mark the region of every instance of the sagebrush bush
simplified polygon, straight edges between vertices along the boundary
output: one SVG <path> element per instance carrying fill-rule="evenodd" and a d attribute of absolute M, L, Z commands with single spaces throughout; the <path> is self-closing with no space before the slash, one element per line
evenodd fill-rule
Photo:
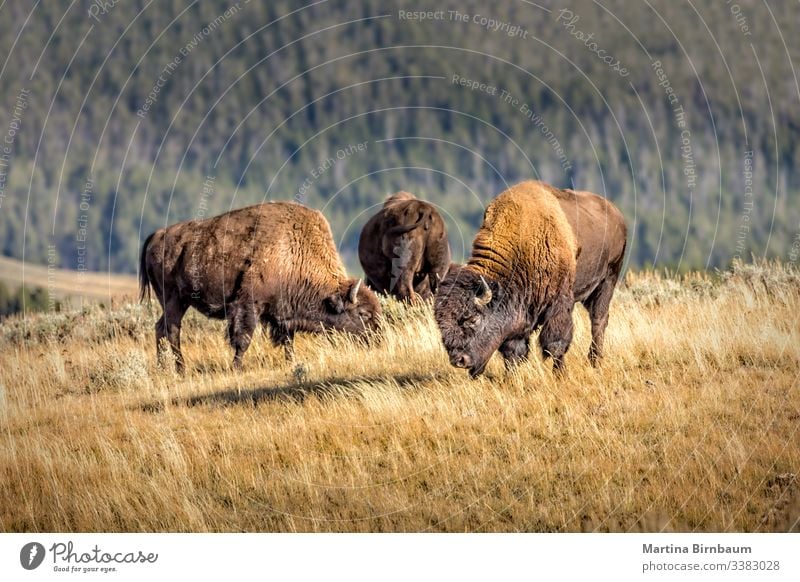
<path fill-rule="evenodd" d="M 148 358 L 141 349 L 118 349 L 111 352 L 98 360 L 95 368 L 88 374 L 89 382 L 85 390 L 92 392 L 107 390 L 118 390 L 144 387 L 149 383 Z"/>

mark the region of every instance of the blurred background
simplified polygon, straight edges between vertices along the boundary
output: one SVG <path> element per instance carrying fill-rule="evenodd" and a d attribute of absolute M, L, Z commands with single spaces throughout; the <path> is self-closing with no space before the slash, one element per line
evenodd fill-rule
<path fill-rule="evenodd" d="M 402 188 L 435 203 L 446 217 L 455 259 L 464 259 L 487 202 L 511 183 L 530 178 L 605 195 L 624 211 L 630 231 L 628 268 L 710 269 L 728 267 L 734 258 L 769 257 L 795 263 L 800 245 L 800 87 L 794 65 L 800 63 L 800 9 L 796 3 L 716 0 L 624 2 L 620 0 L 551 2 L 399 1 L 165 1 L 8 0 L 0 5 L 0 254 L 30 266 L 135 274 L 141 240 L 158 227 L 268 200 L 296 200 L 324 211 L 349 271 L 360 273 L 355 249 L 360 229 L 387 195 Z"/>

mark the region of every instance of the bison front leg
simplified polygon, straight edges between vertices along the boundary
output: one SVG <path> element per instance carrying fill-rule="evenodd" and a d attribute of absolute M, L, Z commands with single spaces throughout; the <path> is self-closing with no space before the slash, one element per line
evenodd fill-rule
<path fill-rule="evenodd" d="M 527 359 L 529 352 L 529 335 L 507 338 L 500 347 L 499 350 L 504 359 L 506 370 L 512 369 L 513 367 Z"/>
<path fill-rule="evenodd" d="M 553 357 L 553 370 L 558 373 L 563 371 L 564 363 L 564 357 L 570 346 L 573 334 L 572 308 L 574 303 L 572 297 L 565 294 L 556 299 L 543 325 L 539 338 L 540 347 L 544 358 Z"/>
<path fill-rule="evenodd" d="M 584 303 L 590 315 L 592 339 L 588 356 L 591 363 L 594 367 L 598 365 L 603 356 L 603 352 L 604 334 L 608 323 L 610 303 L 616 283 L 616 275 L 604 280 Z"/>
<path fill-rule="evenodd" d="M 163 307 L 163 314 L 155 324 L 157 357 L 160 364 L 164 365 L 164 343 L 162 340 L 166 339 L 168 343 L 175 360 L 176 369 L 180 373 L 184 372 L 185 366 L 180 344 L 181 326 L 181 322 L 187 308 L 177 300 L 172 300 L 165 303 Z"/>
<path fill-rule="evenodd" d="M 254 305 L 248 303 L 246 304 L 235 304 L 231 306 L 228 315 L 228 338 L 234 350 L 233 368 L 237 370 L 242 370 L 242 357 L 247 350 L 252 340 L 253 335 L 257 326 L 258 319 L 256 316 Z"/>

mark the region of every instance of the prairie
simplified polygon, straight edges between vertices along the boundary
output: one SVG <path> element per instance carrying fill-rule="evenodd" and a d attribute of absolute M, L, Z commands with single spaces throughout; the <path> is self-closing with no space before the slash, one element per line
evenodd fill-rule
<path fill-rule="evenodd" d="M 234 373 L 223 325 L 190 313 L 184 327 L 185 377 L 157 366 L 152 328 L 159 307 L 130 303 L 10 319 L 0 324 L 0 530 L 5 531 L 703 531 L 800 531 L 800 385 L 800 274 L 786 265 L 736 265 L 731 272 L 673 277 L 650 273 L 628 274 L 614 297 L 602 367 L 588 365 L 589 319 L 581 307 L 575 308 L 576 338 L 567 357 L 568 374 L 557 379 L 536 351 L 526 363 L 507 373 L 497 355 L 478 381 L 449 366 L 429 307 L 408 307 L 386 300 L 384 331 L 369 346 L 340 335 L 298 337 L 295 358 L 289 361 L 260 334 L 244 357 L 244 371 Z"/>
<path fill-rule="evenodd" d="M 128 275 L 77 271 L 32 264 L 0 255 L 0 280 L 13 288 L 24 284 L 29 287 L 43 287 L 53 298 L 66 298 L 76 302 L 83 300 L 90 301 L 104 301 L 108 303 L 125 298 L 130 299 L 137 297 L 137 282 L 135 277 Z"/>

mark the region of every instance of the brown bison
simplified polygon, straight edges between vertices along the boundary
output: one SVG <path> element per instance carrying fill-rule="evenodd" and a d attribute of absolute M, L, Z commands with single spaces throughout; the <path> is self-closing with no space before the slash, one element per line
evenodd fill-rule
<path fill-rule="evenodd" d="M 421 200 L 406 192 L 400 192 L 387 199 L 380 211 L 367 222 L 361 233 L 359 243 L 359 259 L 369 285 L 378 292 L 390 294 L 401 300 L 416 301 L 418 297 L 424 300 L 433 296 L 441 279 L 445 276 L 450 265 L 450 250 L 444 222 L 433 205 Z"/>
<path fill-rule="evenodd" d="M 530 334 L 541 326 L 539 341 L 544 357 L 553 356 L 555 370 L 560 370 L 572 337 L 572 308 L 575 301 L 582 301 L 588 308 L 592 319 L 593 337 L 590 359 L 594 362 L 601 356 L 603 332 L 607 323 L 609 302 L 621 268 L 627 232 L 621 215 L 610 203 L 593 194 L 557 190 L 541 182 L 529 181 L 514 186 L 497 197 L 487 208 L 483 224 L 474 240 L 472 256 L 463 268 L 452 269 L 443 282 L 435 301 L 435 314 L 451 364 L 468 369 L 473 377 L 482 373 L 492 354 L 498 349 L 509 366 L 528 357 Z"/>
<path fill-rule="evenodd" d="M 348 278 L 334 244 L 329 224 L 320 212 L 290 202 L 271 202 L 236 210 L 207 220 L 183 222 L 157 231 L 147 238 L 141 251 L 139 277 L 141 298 L 147 297 L 151 286 L 163 309 L 163 314 L 156 324 L 157 350 L 161 339 L 166 337 L 176 358 L 178 369 L 183 371 L 184 363 L 180 348 L 181 321 L 188 308 L 193 307 L 210 318 L 227 319 L 229 340 L 235 352 L 233 365 L 238 369 L 258 323 L 268 326 L 272 341 L 290 351 L 294 334 L 299 331 L 316 332 L 332 328 L 360 335 L 377 326 L 381 311 L 376 295 L 359 280 Z"/>

